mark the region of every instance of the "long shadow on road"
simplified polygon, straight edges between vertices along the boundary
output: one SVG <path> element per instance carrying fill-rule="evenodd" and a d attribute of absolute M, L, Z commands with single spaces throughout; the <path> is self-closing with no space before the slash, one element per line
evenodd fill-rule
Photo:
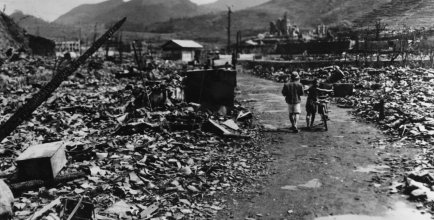
<path fill-rule="evenodd" d="M 313 132 L 303 131 L 298 134 L 286 132 L 268 132 L 264 134 L 267 149 L 272 153 L 274 160 L 270 165 L 270 172 L 260 188 L 249 193 L 240 195 L 235 195 L 229 201 L 229 210 L 218 217 L 222 219 L 313 219 L 324 216 L 351 214 L 373 216 L 385 216 L 395 205 L 399 201 L 404 201 L 402 197 L 389 194 L 387 184 L 375 179 L 384 178 L 384 172 L 388 172 L 388 167 L 380 166 L 385 156 L 404 154 L 410 154 L 407 150 L 399 149 L 380 141 L 386 138 L 379 130 L 372 126 L 364 123 L 358 122 L 348 113 L 348 109 L 341 109 L 331 105 L 329 132 Z M 252 100 L 248 103 L 261 123 L 280 128 L 289 126 L 287 106 L 281 94 L 283 84 L 257 78 L 249 75 L 241 74 L 238 78 L 238 86 L 241 92 L 238 100 Z M 409 208 L 411 219 L 419 219 L 419 212 Z M 305 127 L 305 113 L 300 116 L 300 127 Z M 302 104 L 304 110 L 305 97 Z M 370 218 L 356 218 L 360 219 L 372 219 Z"/>

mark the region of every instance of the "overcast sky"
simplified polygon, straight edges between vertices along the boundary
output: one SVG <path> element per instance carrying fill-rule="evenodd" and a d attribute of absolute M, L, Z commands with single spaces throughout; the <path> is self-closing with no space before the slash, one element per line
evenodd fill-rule
<path fill-rule="evenodd" d="M 0 6 L 2 11 L 4 6 L 6 6 L 6 13 L 9 14 L 16 10 L 20 10 L 27 14 L 30 14 L 44 19 L 50 21 L 52 21 L 57 18 L 61 15 L 67 12 L 71 9 L 81 4 L 92 3 L 97 3 L 105 0 L 0 0 Z M 191 0 L 191 1 L 199 4 L 203 4 L 216 1 L 217 0 Z"/>

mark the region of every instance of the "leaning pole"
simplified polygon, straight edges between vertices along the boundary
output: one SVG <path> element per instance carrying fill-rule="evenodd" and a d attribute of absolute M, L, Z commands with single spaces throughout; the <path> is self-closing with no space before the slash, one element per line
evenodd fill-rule
<path fill-rule="evenodd" d="M 126 17 L 119 21 L 113 26 L 102 36 L 81 56 L 78 59 L 73 61 L 68 65 L 63 68 L 59 69 L 54 75 L 51 81 L 47 84 L 37 93 L 28 101 L 21 107 L 17 110 L 15 114 L 10 117 L 5 123 L 0 126 L 0 142 L 5 138 L 11 134 L 21 123 L 31 118 L 33 112 L 44 102 L 49 98 L 52 94 L 61 84 L 64 81 L 77 70 L 80 66 L 84 64 L 86 60 L 96 52 L 107 40 L 111 38 L 116 31 L 123 25 L 126 20 Z"/>

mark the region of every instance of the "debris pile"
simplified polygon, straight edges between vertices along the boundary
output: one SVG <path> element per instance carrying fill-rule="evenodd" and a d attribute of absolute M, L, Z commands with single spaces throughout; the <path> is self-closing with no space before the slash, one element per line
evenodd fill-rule
<path fill-rule="evenodd" d="M 403 184 L 395 183 L 390 187 L 392 193 L 400 191 L 408 195 L 410 200 L 422 202 L 428 207 L 432 207 L 432 202 L 434 202 L 434 193 L 432 190 L 434 186 L 434 174 L 432 171 L 434 164 L 432 157 L 434 149 L 430 146 L 434 141 L 434 116 L 432 108 L 434 104 L 433 94 L 434 96 L 434 70 L 421 68 L 397 67 L 390 66 L 380 69 L 369 68 L 361 69 L 352 67 L 344 69 L 350 77 L 346 77 L 343 81 L 355 84 L 355 95 L 343 98 L 338 98 L 337 101 L 340 107 L 346 107 L 354 109 L 353 113 L 359 117 L 371 122 L 375 123 L 383 130 L 394 138 L 400 140 L 398 143 L 402 143 L 406 146 L 416 146 L 423 152 L 415 158 L 405 161 L 398 161 L 390 160 L 384 161 L 392 167 L 402 167 L 406 173 Z"/>
<path fill-rule="evenodd" d="M 301 83 L 305 85 L 310 85 L 314 78 L 319 79 L 330 84 L 336 83 L 336 82 L 341 80 L 342 78 L 351 79 L 354 73 L 354 68 L 341 70 L 339 66 L 329 66 L 324 68 L 302 70 L 298 69 L 296 72 L 300 75 L 301 79 Z M 264 67 L 261 65 L 257 65 L 249 72 L 252 74 L 261 78 L 262 78 L 284 83 L 290 80 L 290 76 L 291 72 L 289 69 L 285 69 L 275 70 L 273 67 L 269 68 Z"/>
<path fill-rule="evenodd" d="M 396 68 L 391 66 L 383 69 L 373 69 L 369 68 L 355 71 L 355 78 L 346 80 L 354 83 L 356 90 L 354 96 L 338 100 L 341 107 L 351 107 L 355 108 L 355 114 L 370 121 L 377 122 L 381 128 L 390 134 L 413 139 L 431 140 L 432 135 L 434 135 L 434 116 L 432 111 L 432 107 L 434 103 L 433 96 L 433 83 L 432 79 L 434 71 L 421 68 L 414 69 L 404 68 Z M 380 115 L 382 107 L 384 110 L 384 117 Z"/>
<path fill-rule="evenodd" d="M 171 64 L 157 63 L 152 71 L 138 71 L 139 77 L 114 77 L 119 73 L 129 70 L 111 63 L 95 60 L 86 68 L 82 68 L 72 76 L 39 108 L 33 113 L 33 117 L 22 125 L 0 145 L 0 178 L 4 178 L 16 195 L 14 210 L 16 219 L 38 218 L 53 219 L 72 215 L 86 215 L 87 211 L 75 210 L 76 204 L 85 202 L 94 205 L 95 219 L 142 219 L 163 217 L 176 219 L 189 218 L 211 218 L 218 211 L 225 208 L 225 201 L 215 199 L 215 194 L 241 192 L 245 186 L 254 181 L 269 160 L 269 155 L 258 143 L 258 132 L 252 124 L 251 113 L 238 104 L 225 115 L 219 115 L 202 108 L 199 104 L 182 102 L 183 78 L 178 71 L 178 67 Z M 32 145 L 63 141 L 66 148 L 67 162 L 65 168 L 51 180 L 42 179 L 24 182 L 18 177 L 16 160 L 21 153 Z M 24 82 L 18 90 L 7 86 L 2 92 L 0 107 L 0 124 L 9 118 L 39 87 Z M 21 76 L 13 68 L 25 71 L 27 66 L 50 75 L 54 71 L 49 68 L 53 61 L 43 61 L 40 66 L 22 61 L 6 62 L 3 66 L 12 81 Z M 65 204 L 69 199 L 70 205 Z"/>
<path fill-rule="evenodd" d="M 421 68 L 396 67 L 390 66 L 381 69 L 348 67 L 341 69 L 345 77 L 339 82 L 353 84 L 355 89 L 354 95 L 337 99 L 339 106 L 345 108 L 355 108 L 354 114 L 369 121 L 376 122 L 386 131 L 390 134 L 411 138 L 421 138 L 429 141 L 434 134 L 434 112 L 431 110 L 434 105 L 433 93 L 434 85 L 434 70 Z M 316 78 L 326 81 L 333 78 L 333 67 L 327 67 L 301 73 L 302 84 L 309 84 L 311 79 Z M 288 73 L 280 72 L 270 72 L 264 69 L 260 66 L 256 66 L 252 73 L 261 77 L 283 82 L 289 79 Z M 384 106 L 384 117 L 379 113 Z"/>
<path fill-rule="evenodd" d="M 390 159 L 382 161 L 395 169 L 402 169 L 398 173 L 403 172 L 405 177 L 402 183 L 394 182 L 390 188 L 390 193 L 396 193 L 400 191 L 408 195 L 410 200 L 421 202 L 431 209 L 434 201 L 434 162 L 433 158 L 434 150 L 431 146 L 434 142 L 434 70 L 417 67 L 399 67 L 389 66 L 382 68 L 368 68 L 348 67 L 342 68 L 345 78 L 340 82 L 354 84 L 354 95 L 336 99 L 339 107 L 353 109 L 353 114 L 364 120 L 375 123 L 384 131 L 391 136 L 391 141 L 397 146 L 416 146 L 422 153 L 414 159 Z M 283 82 L 289 78 L 287 73 L 280 72 L 273 73 L 258 66 L 251 72 L 261 77 Z M 329 68 L 321 68 L 303 73 L 302 77 L 307 85 L 309 79 L 314 78 L 327 79 L 331 77 Z"/>

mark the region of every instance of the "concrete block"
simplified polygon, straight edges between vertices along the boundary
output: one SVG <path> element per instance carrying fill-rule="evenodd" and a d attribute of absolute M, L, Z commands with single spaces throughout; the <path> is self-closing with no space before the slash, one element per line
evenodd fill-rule
<path fill-rule="evenodd" d="M 44 144 L 31 146 L 26 150 L 17 158 L 17 162 L 18 172 L 20 179 L 25 180 L 33 180 L 37 179 L 46 180 L 54 179 L 61 170 L 66 164 L 67 162 L 65 150 L 65 146 L 64 142 L 55 142 Z"/>

